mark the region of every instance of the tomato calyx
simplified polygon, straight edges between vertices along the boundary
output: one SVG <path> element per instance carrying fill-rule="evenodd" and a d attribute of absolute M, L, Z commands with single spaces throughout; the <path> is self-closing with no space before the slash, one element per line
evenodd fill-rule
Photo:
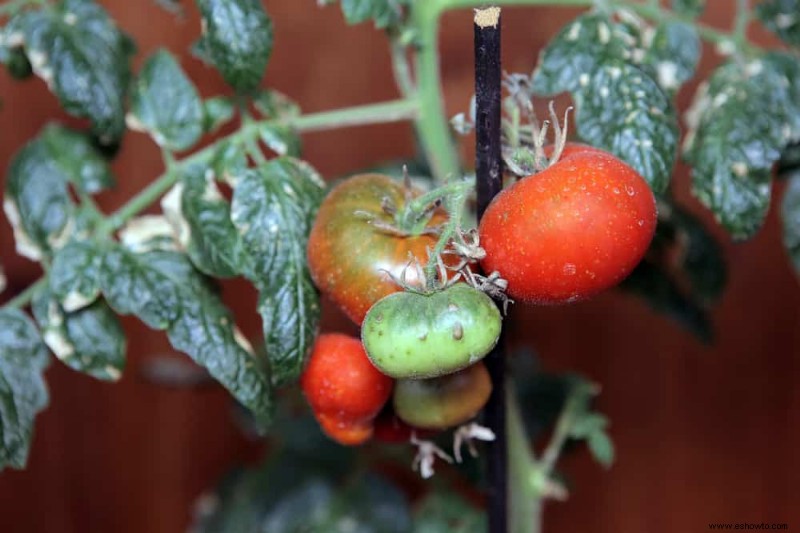
<path fill-rule="evenodd" d="M 406 166 L 404 166 L 402 191 L 403 199 L 403 206 L 399 209 L 392 197 L 384 196 L 381 200 L 380 209 L 391 221 L 386 220 L 370 212 L 358 210 L 354 212 L 355 216 L 359 217 L 379 231 L 391 236 L 403 238 L 424 235 L 438 236 L 441 231 L 440 226 L 429 226 L 430 221 L 436 211 L 440 209 L 442 204 L 442 197 L 436 190 L 428 193 L 421 193 L 412 183 Z"/>

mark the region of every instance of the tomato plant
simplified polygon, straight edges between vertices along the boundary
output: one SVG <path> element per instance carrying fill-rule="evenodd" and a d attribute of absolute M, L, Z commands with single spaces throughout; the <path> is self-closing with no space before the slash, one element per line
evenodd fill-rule
<path fill-rule="evenodd" d="M 627 165 L 612 155 L 590 148 L 568 145 L 559 160 L 541 172 L 521 179 L 497 196 L 484 214 L 480 224 L 481 243 L 486 252 L 482 265 L 486 271 L 498 271 L 508 282 L 508 294 L 515 299 L 544 304 L 572 302 L 586 298 L 617 284 L 629 274 L 645 254 L 654 234 L 656 225 L 656 203 L 653 193 L 643 178 Z"/>
<path fill-rule="evenodd" d="M 93 379 L 114 382 L 130 371 L 122 316 L 133 316 L 188 356 L 250 413 L 247 426 L 272 441 L 282 458 L 221 488 L 220 505 L 198 521 L 197 531 L 243 531 L 240 519 L 259 530 L 335 531 L 343 523 L 358 530 L 471 531 L 482 528 L 540 531 L 541 501 L 567 495 L 554 468 L 567 441 L 582 440 L 601 465 L 615 459 L 607 421 L 591 404 L 599 388 L 584 378 L 561 377 L 555 425 L 543 452 L 533 454 L 529 421 L 543 422 L 545 407 L 519 402 L 514 386 L 541 382 L 541 373 L 506 372 L 501 329 L 517 336 L 525 332 L 504 317 L 511 304 L 575 302 L 620 284 L 707 341 L 713 334 L 709 313 L 725 287 L 726 266 L 718 241 L 690 209 L 672 176 L 679 155 L 690 172 L 690 192 L 734 241 L 750 238 L 761 228 L 773 199 L 773 169 L 789 181 L 780 209 L 786 247 L 795 265 L 800 265 L 800 179 L 795 171 L 800 131 L 800 69 L 795 0 L 736 1 L 730 29 L 701 22 L 705 1 L 551 0 L 551 4 L 587 8 L 558 32 L 521 73 L 500 74 L 500 7 L 476 10 L 476 104 L 447 121 L 439 66 L 438 25 L 445 12 L 483 4 L 479 0 L 336 0 L 348 23 L 370 22 L 386 33 L 399 97 L 393 100 L 307 114 L 292 98 L 264 85 L 274 46 L 273 19 L 259 0 L 158 0 L 161 5 L 199 19 L 200 33 L 191 53 L 228 84 L 218 95 L 199 89 L 184 69 L 187 58 L 163 49 L 140 55 L 133 39 L 96 0 L 10 0 L 0 5 L 0 65 L 13 78 L 32 78 L 51 91 L 73 124 L 49 123 L 11 157 L 3 183 L 3 207 L 19 255 L 42 266 L 42 277 L 22 290 L 18 264 L 2 255 L 11 282 L 0 317 L 0 468 L 26 466 L 36 417 L 50 402 L 44 373 L 53 359 Z M 427 185 L 415 188 L 382 174 L 347 169 L 349 176 L 332 187 L 302 155 L 301 136 L 307 132 L 399 121 L 412 121 L 421 152 L 417 159 Z M 413 510 L 396 487 L 373 478 L 354 479 L 381 454 L 363 454 L 357 463 L 321 435 L 348 446 L 363 443 L 376 431 L 382 438 L 404 440 L 407 461 L 426 478 L 434 473 L 434 462 L 462 462 L 461 449 L 489 453 L 487 518 L 455 497 L 432 494 Z M 131 130 L 145 134 L 161 152 L 163 172 L 113 210 L 102 194 L 114 186 L 115 158 Z M 217 281 L 240 277 L 253 292 L 262 331 L 241 333 Z M 704 40 L 715 45 L 721 61 L 696 89 L 681 132 L 677 95 L 696 74 Z M 361 338 L 319 332 L 323 293 L 361 328 Z M 476 129 L 476 170 L 461 159 L 453 133 L 467 135 Z M 783 43 L 770 49 L 748 38 L 757 22 Z M 302 389 L 314 416 L 309 428 L 293 398 Z M 558 110 L 544 99 L 564 94 L 575 106 Z M 542 0 L 501 1 L 497 3 L 544 5 Z M 6 274 L 0 265 L 0 291 L 6 288 Z"/>
<path fill-rule="evenodd" d="M 381 410 L 391 394 L 392 380 L 381 373 L 371 364 L 359 340 L 342 334 L 322 334 L 317 339 L 300 381 L 301 387 L 313 411 L 326 433 L 343 444 L 359 444 L 369 438 L 372 432 L 372 422 Z"/>

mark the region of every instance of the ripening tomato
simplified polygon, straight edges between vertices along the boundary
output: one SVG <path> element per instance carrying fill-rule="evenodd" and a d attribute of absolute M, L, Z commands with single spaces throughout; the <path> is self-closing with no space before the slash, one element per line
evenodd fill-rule
<path fill-rule="evenodd" d="M 468 285 L 460 283 L 443 290 L 427 294 L 411 292 L 399 292 L 383 298 L 370 309 L 362 327 L 362 339 L 369 358 L 381 372 L 394 378 L 429 378 L 450 374 L 468 366 L 483 358 L 496 345 L 502 326 L 502 319 L 495 303 L 484 293 Z"/>
<path fill-rule="evenodd" d="M 507 294 L 514 299 L 541 304 L 567 303 L 587 298 L 618 283 L 628 275 L 644 255 L 654 234 L 657 215 L 654 195 L 645 180 L 633 169 L 612 155 L 595 148 L 572 144 L 567 146 L 559 161 L 542 172 L 523 178 L 500 193 L 489 206 L 481 220 L 479 228 L 481 246 L 486 250 L 486 256 L 481 265 L 485 272 L 498 271 L 508 282 Z"/>
<path fill-rule="evenodd" d="M 358 339 L 342 334 L 323 334 L 318 337 L 307 365 L 301 378 L 301 387 L 317 419 L 325 432 L 331 437 L 344 444 L 353 444 L 359 435 L 365 440 L 372 434 L 372 422 L 389 398 L 392 388 L 392 380 L 381 373 L 372 365 Z"/>
<path fill-rule="evenodd" d="M 407 423 L 419 428 L 434 429 L 447 429 L 464 423 L 476 416 L 486 403 L 491 393 L 492 387 L 490 376 L 483 362 L 479 362 L 454 374 L 436 378 L 419 380 L 405 379 L 396 381 L 393 397 L 393 406 L 398 417 Z"/>
<path fill-rule="evenodd" d="M 427 222 L 416 228 L 403 228 L 403 222 L 383 207 L 390 204 L 397 213 L 401 213 L 406 204 L 406 190 L 401 184 L 387 176 L 376 174 L 365 174 L 351 177 L 332 189 L 321 205 L 308 242 L 308 259 L 311 275 L 317 287 L 345 312 L 350 319 L 360 326 L 370 307 L 384 296 L 402 290 L 390 277 L 387 272 L 399 278 L 409 261 L 410 254 L 423 263 L 427 260 L 426 247 L 434 248 L 437 240 L 435 236 L 420 234 L 427 227 L 436 226 L 446 221 L 447 215 L 441 210 L 435 211 Z M 409 233 L 403 236 L 378 228 L 374 223 L 392 225 Z M 407 282 L 416 282 L 413 269 L 408 269 Z M 412 197 L 418 196 L 421 192 L 415 189 L 410 192 Z"/>

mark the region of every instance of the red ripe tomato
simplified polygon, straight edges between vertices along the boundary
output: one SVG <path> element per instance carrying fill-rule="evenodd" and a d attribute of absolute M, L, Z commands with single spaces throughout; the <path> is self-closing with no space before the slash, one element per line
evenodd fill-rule
<path fill-rule="evenodd" d="M 360 326 L 370 306 L 385 296 L 401 290 L 385 271 L 399 278 L 408 263 L 410 253 L 424 264 L 427 259 L 426 247 L 434 248 L 437 240 L 435 236 L 419 234 L 425 225 L 415 234 L 400 236 L 382 230 L 367 221 L 367 217 L 378 223 L 397 225 L 396 218 L 382 208 L 388 200 L 399 213 L 406 206 L 405 187 L 387 176 L 375 174 L 365 174 L 352 177 L 333 188 L 321 205 L 308 241 L 308 259 L 311 275 L 317 287 L 345 312 L 350 319 Z M 444 211 L 436 211 L 427 223 L 427 227 L 439 225 L 447 219 Z M 407 282 L 416 282 L 413 270 L 409 269 Z M 414 189 L 411 196 L 417 196 L 422 192 Z"/>
<path fill-rule="evenodd" d="M 374 423 L 374 438 L 378 441 L 386 443 L 407 443 L 414 434 L 421 439 L 426 439 L 431 437 L 437 433 L 430 430 L 412 427 L 403 421 L 396 415 L 392 409 L 385 409 L 376 419 Z"/>
<path fill-rule="evenodd" d="M 372 422 L 387 401 L 391 393 L 393 381 L 379 372 L 371 363 L 358 339 L 342 334 L 323 334 L 318 337 L 307 365 L 301 378 L 301 387 L 317 419 L 326 433 L 332 438 L 344 444 L 354 444 L 356 440 L 369 438 L 372 432 Z"/>
<path fill-rule="evenodd" d="M 511 298 L 537 304 L 560 304 L 584 299 L 615 285 L 628 275 L 644 255 L 654 234 L 657 216 L 655 198 L 647 183 L 636 171 L 612 155 L 592 147 L 570 144 L 565 149 L 559 161 L 542 172 L 523 178 L 500 193 L 486 210 L 479 227 L 480 241 L 487 254 L 481 265 L 486 272 L 498 271 L 508 282 L 507 292 Z"/>

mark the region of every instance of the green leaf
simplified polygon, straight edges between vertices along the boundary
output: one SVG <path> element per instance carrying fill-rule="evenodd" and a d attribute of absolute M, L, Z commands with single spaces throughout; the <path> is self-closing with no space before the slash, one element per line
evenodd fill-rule
<path fill-rule="evenodd" d="M 787 65 L 784 54 L 772 54 L 756 59 L 744 66 L 734 62 L 727 63 L 716 70 L 705 87 L 701 87 L 687 116 L 690 129 L 684 149 L 684 158 L 693 165 L 693 194 L 714 213 L 718 221 L 737 239 L 744 239 L 753 235 L 762 225 L 770 204 L 772 165 L 779 159 L 782 148 L 800 136 L 800 96 L 797 81 L 800 77 L 799 67 Z M 792 81 L 788 74 L 797 75 Z"/>
<path fill-rule="evenodd" d="M 609 151 L 630 165 L 647 180 L 654 192 L 661 193 L 668 187 L 676 154 L 679 132 L 674 109 L 666 96 L 652 79 L 640 69 L 621 62 L 608 62 L 597 67 L 587 87 L 575 93 L 577 109 L 576 122 L 580 136 L 591 144 Z"/>
<path fill-rule="evenodd" d="M 755 11 L 757 16 L 766 27 L 786 43 L 795 47 L 800 46 L 800 0 L 765 0 L 756 6 Z"/>
<path fill-rule="evenodd" d="M 678 234 L 677 240 L 680 247 L 679 266 L 685 273 L 694 297 L 702 303 L 708 304 L 716 301 L 721 296 L 727 281 L 727 270 L 721 246 L 709 232 L 698 218 L 688 211 L 676 205 L 672 205 L 670 209 L 672 221 Z"/>
<path fill-rule="evenodd" d="M 185 171 L 182 180 L 162 201 L 162 208 L 170 222 L 177 231 L 179 241 L 194 265 L 203 273 L 219 278 L 234 277 L 244 270 L 243 264 L 245 260 L 239 235 L 230 218 L 231 207 L 227 200 L 223 197 L 214 179 L 214 174 L 203 167 L 196 167 Z"/>
<path fill-rule="evenodd" d="M 93 194 L 114 186 L 114 179 L 107 161 L 92 144 L 90 138 L 80 132 L 55 124 L 48 124 L 39 137 L 46 147 L 51 158 L 63 174 L 64 178 L 80 190 L 88 194 Z"/>
<path fill-rule="evenodd" d="M 245 150 L 240 143 L 226 141 L 222 141 L 215 151 L 210 164 L 210 169 L 214 172 L 216 179 L 221 180 L 234 187 L 237 177 L 244 173 L 248 166 L 248 160 Z"/>
<path fill-rule="evenodd" d="M 0 469 L 9 466 L 16 469 L 24 469 L 28 457 L 35 416 L 48 405 L 48 392 L 42 375 L 49 362 L 49 356 L 36 328 L 30 319 L 19 310 L 9 309 L 0 309 Z"/>
<path fill-rule="evenodd" d="M 296 117 L 301 114 L 301 110 L 298 104 L 287 96 L 277 91 L 269 89 L 260 91 L 253 97 L 253 104 L 257 111 L 261 114 L 263 119 L 286 119 Z"/>
<path fill-rule="evenodd" d="M 251 92 L 261 83 L 271 52 L 273 43 L 273 34 L 272 23 L 259 0 L 196 0 L 201 13 L 203 24 L 203 45 L 214 64 L 228 83 L 240 92 Z"/>
<path fill-rule="evenodd" d="M 301 150 L 300 137 L 292 128 L 285 126 L 274 125 L 272 126 L 263 126 L 259 128 L 260 137 L 267 147 L 279 155 L 288 155 L 297 156 Z"/>
<path fill-rule="evenodd" d="M 88 305 L 96 300 L 100 292 L 100 274 L 103 261 L 102 253 L 97 244 L 91 241 L 73 241 L 68 243 L 54 255 L 49 275 L 49 282 L 52 293 L 67 312 L 75 311 Z"/>
<path fill-rule="evenodd" d="M 182 151 L 192 147 L 199 139 L 204 131 L 205 113 L 202 102 L 196 88 L 185 74 L 172 54 L 164 50 L 160 50 L 149 58 L 141 70 L 131 91 L 131 109 L 125 120 L 132 130 L 148 132 L 159 146 L 176 151 Z"/>
<path fill-rule="evenodd" d="M 272 391 L 265 362 L 255 356 L 251 348 L 235 327 L 231 316 L 207 282 L 193 267 L 184 255 L 173 251 L 154 249 L 137 254 L 120 246 L 113 246 L 106 252 L 101 279 L 103 293 L 112 307 L 119 313 L 135 315 L 153 329 L 167 329 L 169 340 L 176 349 L 185 353 L 207 369 L 212 376 L 230 391 L 239 402 L 252 411 L 259 427 L 264 428 L 272 416 Z"/>
<path fill-rule="evenodd" d="M 592 73 L 601 65 L 609 61 L 615 62 L 631 60 L 633 51 L 638 43 L 638 36 L 632 33 L 630 27 L 616 23 L 604 12 L 589 12 L 580 16 L 563 28 L 541 53 L 538 64 L 533 74 L 532 85 L 533 92 L 540 95 L 552 95 L 566 91 L 575 92 L 585 87 L 587 91 L 598 87 L 589 81 Z"/>
<path fill-rule="evenodd" d="M 57 160 L 52 158 L 49 148 L 42 139 L 34 139 L 22 148 L 13 158 L 7 175 L 5 196 L 3 204 L 6 215 L 13 228 L 18 253 L 33 260 L 40 260 L 52 250 L 61 246 L 67 239 L 72 230 L 74 211 L 74 206 L 70 197 L 66 180 Z"/>
<path fill-rule="evenodd" d="M 651 68 L 660 87 L 672 96 L 684 83 L 693 77 L 702 51 L 701 42 L 695 28 L 689 24 L 678 22 L 665 22 L 657 27 L 650 46 L 645 54 L 643 62 L 645 66 Z"/>
<path fill-rule="evenodd" d="M 65 312 L 49 288 L 38 292 L 32 303 L 33 313 L 42 331 L 44 341 L 58 359 L 71 368 L 101 380 L 116 381 L 121 377 L 125 364 L 125 355 L 126 345 L 124 332 L 116 316 L 103 300 L 97 300 L 92 304 L 73 312 Z"/>
<path fill-rule="evenodd" d="M 205 132 L 213 132 L 233 118 L 236 110 L 234 103 L 230 98 L 217 96 L 208 99 L 203 102 L 204 112 L 204 119 L 203 128 Z"/>
<path fill-rule="evenodd" d="M 314 217 L 324 194 L 324 183 L 314 169 L 300 161 L 286 157 L 275 159 L 258 169 L 245 172 L 237 181 L 232 203 L 232 219 L 241 237 L 244 248 L 249 258 L 245 274 L 260 290 L 259 306 L 274 382 L 283 384 L 296 379 L 302 370 L 316 333 L 320 313 L 319 298 L 309 274 L 306 257 L 306 243 Z"/>
<path fill-rule="evenodd" d="M 348 24 L 358 24 L 369 20 L 373 20 L 377 29 L 384 29 L 398 26 L 404 21 L 404 6 L 409 5 L 410 0 L 340 0 L 342 10 Z"/>
<path fill-rule="evenodd" d="M 474 533 L 486 531 L 487 525 L 486 515 L 468 504 L 465 500 L 454 493 L 437 490 L 429 494 L 419 505 L 414 514 L 413 526 L 411 530 L 415 533 Z"/>
<path fill-rule="evenodd" d="M 130 75 L 129 59 L 132 52 L 131 41 L 119 31 L 103 8 L 91 0 L 64 0 L 54 6 L 24 13 L 24 43 L 26 52 L 36 74 L 45 81 L 58 98 L 66 111 L 75 116 L 89 118 L 102 144 L 115 144 L 121 137 L 124 130 L 124 102 Z"/>
<path fill-rule="evenodd" d="M 706 0 L 671 0 L 671 9 L 680 15 L 687 17 L 695 18 L 702 14 L 705 8 Z"/>
<path fill-rule="evenodd" d="M 790 179 L 786 188 L 781 205 L 781 213 L 783 228 L 783 242 L 795 269 L 800 275 L 800 177 L 795 177 Z"/>
<path fill-rule="evenodd" d="M 621 283 L 620 288 L 641 296 L 654 310 L 670 317 L 705 343 L 710 343 L 713 337 L 712 325 L 706 311 L 700 303 L 683 293 L 669 275 L 657 264 L 644 259 L 634 270 L 629 277 Z"/>
<path fill-rule="evenodd" d="M 5 65 L 10 75 L 16 79 L 24 79 L 32 75 L 32 67 L 27 57 L 23 46 L 24 40 L 24 35 L 22 25 L 24 18 L 21 14 L 10 18 L 6 24 L 0 30 L 0 63 Z"/>
<path fill-rule="evenodd" d="M 587 439 L 587 444 L 589 449 L 596 461 L 606 468 L 608 468 L 614 463 L 615 451 L 612 441 L 604 431 L 597 431 L 590 434 Z"/>

